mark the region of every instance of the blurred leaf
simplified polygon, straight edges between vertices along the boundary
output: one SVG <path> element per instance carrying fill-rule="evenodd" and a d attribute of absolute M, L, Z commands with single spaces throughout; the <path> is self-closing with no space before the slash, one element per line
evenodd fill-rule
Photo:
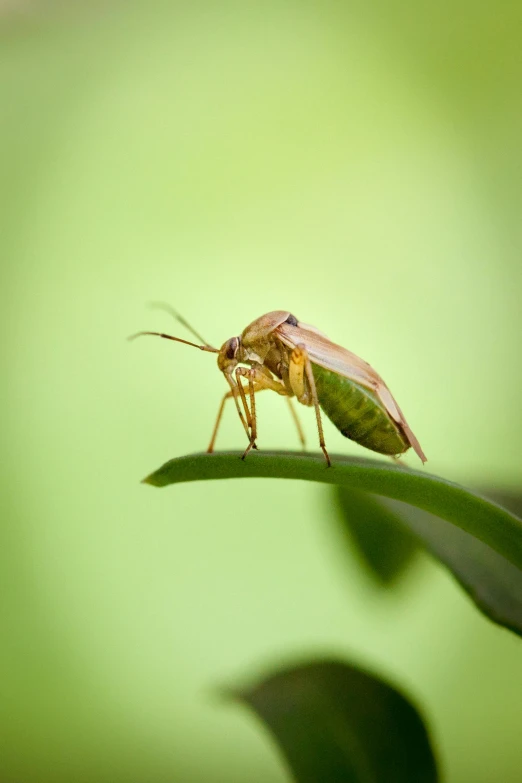
<path fill-rule="evenodd" d="M 325 661 L 311 663 L 280 671 L 253 688 L 241 691 L 237 696 L 251 707 L 267 725 L 279 744 L 298 783 L 419 783 L 432 783 L 437 780 L 436 766 L 425 726 L 417 711 L 407 699 L 391 686 L 355 667 L 342 663 Z"/>
<path fill-rule="evenodd" d="M 334 487 L 334 501 L 341 512 L 338 516 L 344 533 L 354 542 L 361 560 L 373 576 L 384 585 L 388 585 L 399 577 L 414 557 L 419 548 L 417 539 L 404 524 L 399 516 L 370 494 L 360 492 L 344 486 Z"/>
<path fill-rule="evenodd" d="M 483 494 L 490 498 L 495 502 L 503 506 L 522 519 L 522 493 L 516 491 L 505 489 L 501 490 L 488 488 L 488 489 L 483 490 Z"/>
<path fill-rule="evenodd" d="M 383 499 L 383 503 L 396 515 L 396 519 L 401 521 L 404 528 L 415 534 L 428 551 L 447 567 L 483 613 L 495 622 L 522 636 L 522 571 L 487 545 L 455 526 L 429 513 L 397 501 Z M 522 499 L 518 496 L 510 496 L 503 494 L 504 505 L 520 511 L 522 507 Z"/>
<path fill-rule="evenodd" d="M 332 455 L 333 467 L 327 469 L 323 456 L 286 452 L 255 452 L 243 461 L 237 453 L 218 452 L 213 454 L 201 453 L 172 459 L 146 478 L 143 482 L 159 487 L 175 483 L 215 479 L 264 477 L 307 480 L 340 485 L 398 500 L 408 503 L 448 521 L 489 546 L 493 550 L 516 566 L 522 569 L 522 520 L 501 507 L 471 491 L 444 479 L 377 460 Z"/>
<path fill-rule="evenodd" d="M 358 493 L 343 487 L 334 487 L 335 502 L 339 504 L 345 529 L 355 540 L 362 558 L 373 574 L 386 583 L 399 574 L 417 548 L 424 548 L 446 566 L 482 612 L 493 621 L 522 636 L 522 571 L 481 541 L 442 519 L 402 502 Z M 522 514 L 522 494 L 506 491 L 488 490 L 484 493 L 515 513 Z"/>

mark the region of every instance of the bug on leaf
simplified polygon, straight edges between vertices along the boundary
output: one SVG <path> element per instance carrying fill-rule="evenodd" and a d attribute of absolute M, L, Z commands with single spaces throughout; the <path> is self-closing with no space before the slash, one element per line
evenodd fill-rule
<path fill-rule="evenodd" d="M 213 451 L 226 400 L 232 397 L 248 439 L 248 445 L 243 455 L 243 460 L 256 443 L 257 436 L 256 393 L 269 389 L 287 398 L 303 447 L 304 437 L 290 399 L 295 397 L 300 404 L 315 408 L 320 447 L 330 467 L 331 462 L 326 448 L 321 417 L 321 409 L 344 436 L 375 452 L 396 457 L 412 447 L 423 463 L 427 460 L 418 441 L 386 384 L 368 363 L 346 349 L 332 342 L 314 327 L 303 323 L 287 311 L 279 310 L 268 313 L 253 321 L 240 335 L 228 339 L 219 350 L 211 346 L 182 318 L 167 306 L 160 305 L 169 311 L 201 341 L 200 345 L 160 332 L 142 332 L 133 336 L 153 335 L 187 344 L 205 351 L 218 354 L 217 363 L 230 388 L 221 402 L 208 450 Z"/>

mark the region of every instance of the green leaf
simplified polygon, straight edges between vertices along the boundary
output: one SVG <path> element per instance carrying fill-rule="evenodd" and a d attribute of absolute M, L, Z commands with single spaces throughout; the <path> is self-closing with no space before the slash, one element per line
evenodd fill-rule
<path fill-rule="evenodd" d="M 160 487 L 176 483 L 202 480 L 255 477 L 297 479 L 336 484 L 406 502 L 450 522 L 484 543 L 522 570 L 522 520 L 501 507 L 475 493 L 447 480 L 423 472 L 406 469 L 401 466 L 370 459 L 332 456 L 333 466 L 328 469 L 322 456 L 297 453 L 275 452 L 253 452 L 244 461 L 235 453 L 219 452 L 212 454 L 204 453 L 184 456 L 169 461 L 145 479 L 145 483 Z"/>
<path fill-rule="evenodd" d="M 341 521 L 347 531 L 356 541 L 362 558 L 373 574 L 386 584 L 393 578 L 398 576 L 417 549 L 424 548 L 446 566 L 478 607 L 488 618 L 522 636 L 522 571 L 485 544 L 449 522 L 402 502 L 360 493 L 353 494 L 353 490 L 342 487 L 334 487 L 335 502 L 340 503 Z M 522 495 L 508 491 L 488 490 L 484 493 L 516 514 L 522 513 Z"/>
<path fill-rule="evenodd" d="M 522 493 L 507 489 L 500 490 L 488 488 L 488 489 L 483 490 L 483 494 L 491 499 L 495 502 L 503 506 L 517 516 L 522 518 Z"/>
<path fill-rule="evenodd" d="M 420 548 L 417 538 L 403 522 L 399 516 L 372 495 L 343 486 L 334 487 L 334 502 L 339 510 L 338 517 L 342 531 L 355 546 L 361 561 L 374 578 L 384 585 L 389 585 L 399 577 L 411 562 Z"/>
<path fill-rule="evenodd" d="M 383 501 L 410 532 L 417 536 L 419 542 L 443 564 L 447 567 L 482 612 L 493 621 L 508 628 L 519 635 L 522 635 L 522 571 L 483 542 L 451 524 L 433 515 L 399 502 L 383 499 Z M 510 497 L 503 495 L 505 505 L 511 505 Z M 517 508 L 521 507 L 520 502 L 512 504 Z"/>
<path fill-rule="evenodd" d="M 437 776 L 436 765 L 425 726 L 416 709 L 400 692 L 376 677 L 353 666 L 333 661 L 318 661 L 279 671 L 256 686 L 234 694 L 242 701 L 248 704 L 266 724 L 277 741 L 298 783 L 422 783 L 435 783 Z"/>

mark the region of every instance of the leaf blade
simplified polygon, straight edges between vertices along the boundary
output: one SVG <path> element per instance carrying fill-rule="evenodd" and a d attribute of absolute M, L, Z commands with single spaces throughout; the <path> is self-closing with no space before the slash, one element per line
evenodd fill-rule
<path fill-rule="evenodd" d="M 276 672 L 258 684 L 234 694 L 253 709 L 265 723 L 278 743 L 298 783 L 377 783 L 385 779 L 389 783 L 437 783 L 436 763 L 424 722 L 410 700 L 396 689 L 373 675 L 354 666 L 336 661 L 315 661 Z"/>
<path fill-rule="evenodd" d="M 243 462 L 237 453 L 217 452 L 213 454 L 202 453 L 175 458 L 144 479 L 144 483 L 159 487 L 182 482 L 237 478 L 279 478 L 305 480 L 346 486 L 408 503 L 448 521 L 485 543 L 516 566 L 522 569 L 522 520 L 500 506 L 469 490 L 445 479 L 376 460 L 332 456 L 333 467 L 327 469 L 323 457 L 289 452 L 266 452 L 252 453 Z"/>
<path fill-rule="evenodd" d="M 353 490 L 342 487 L 334 487 L 334 502 L 340 506 L 340 522 L 351 537 L 355 538 L 360 558 L 373 575 L 384 587 L 400 575 L 416 551 L 423 549 L 439 561 L 451 574 L 483 614 L 492 621 L 522 636 L 522 571 L 481 541 L 450 523 L 424 511 L 397 500 L 370 495 L 362 496 L 362 503 L 353 498 Z M 506 508 L 516 514 L 522 512 L 522 495 L 511 491 L 486 490 L 484 494 L 495 501 L 500 500 Z M 415 549 L 409 557 L 407 548 L 411 542 Z"/>
<path fill-rule="evenodd" d="M 400 516 L 403 524 L 414 534 L 421 545 L 447 568 L 483 614 L 496 623 L 522 636 L 522 571 L 481 541 L 448 522 L 428 513 L 395 500 L 383 499 L 384 503 Z"/>
<path fill-rule="evenodd" d="M 336 486 L 334 490 L 333 500 L 338 512 L 336 516 L 340 530 L 355 548 L 360 560 L 367 571 L 381 586 L 391 586 L 403 574 L 415 557 L 420 548 L 417 536 L 404 523 L 400 515 L 393 509 L 385 505 L 373 495 L 342 486 Z"/>

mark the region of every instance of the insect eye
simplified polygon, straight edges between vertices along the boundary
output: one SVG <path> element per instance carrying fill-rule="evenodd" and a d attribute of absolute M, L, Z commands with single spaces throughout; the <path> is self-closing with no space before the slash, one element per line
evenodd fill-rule
<path fill-rule="evenodd" d="M 229 340 L 228 345 L 226 351 L 226 358 L 230 360 L 234 359 L 238 349 L 239 345 L 239 337 L 234 337 Z"/>
<path fill-rule="evenodd" d="M 298 325 L 298 321 L 296 317 L 294 315 L 290 314 L 286 320 L 285 323 L 287 323 L 292 326 L 297 327 Z"/>

